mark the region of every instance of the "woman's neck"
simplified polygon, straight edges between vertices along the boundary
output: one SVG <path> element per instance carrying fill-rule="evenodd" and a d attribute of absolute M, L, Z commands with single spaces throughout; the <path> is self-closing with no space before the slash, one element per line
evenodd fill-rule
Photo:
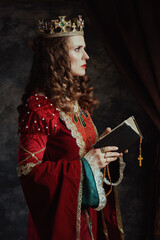
<path fill-rule="evenodd" d="M 45 96 L 45 94 L 41 92 L 36 93 L 41 96 Z"/>

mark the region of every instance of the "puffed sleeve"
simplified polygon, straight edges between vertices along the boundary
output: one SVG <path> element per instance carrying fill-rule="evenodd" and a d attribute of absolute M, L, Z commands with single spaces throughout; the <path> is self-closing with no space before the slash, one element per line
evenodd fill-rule
<path fill-rule="evenodd" d="M 19 127 L 18 131 L 20 135 L 19 144 L 18 161 L 17 172 L 19 177 L 23 175 L 29 174 L 33 167 L 41 163 L 42 162 L 46 147 L 47 139 L 49 135 L 56 135 L 59 130 L 59 118 L 58 111 L 55 107 L 49 100 L 47 97 L 40 97 L 36 94 L 30 97 L 26 103 L 24 109 L 23 113 L 20 117 L 19 122 Z"/>

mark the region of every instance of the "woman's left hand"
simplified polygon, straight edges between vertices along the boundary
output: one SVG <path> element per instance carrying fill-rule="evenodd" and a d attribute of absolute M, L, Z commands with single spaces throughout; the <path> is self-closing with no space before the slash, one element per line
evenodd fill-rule
<path fill-rule="evenodd" d="M 111 132 L 111 128 L 109 127 L 107 127 L 105 133 L 103 134 L 107 134 Z M 124 153 L 128 153 L 128 149 L 127 148 L 124 152 Z M 120 156 L 123 156 L 123 153 L 120 153 Z"/>

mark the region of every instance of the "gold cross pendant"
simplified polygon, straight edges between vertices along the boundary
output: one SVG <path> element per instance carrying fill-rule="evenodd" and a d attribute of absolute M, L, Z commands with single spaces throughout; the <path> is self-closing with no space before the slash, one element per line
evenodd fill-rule
<path fill-rule="evenodd" d="M 142 162 L 143 158 L 140 154 L 138 158 L 139 162 L 139 163 L 140 168 L 142 166 Z"/>

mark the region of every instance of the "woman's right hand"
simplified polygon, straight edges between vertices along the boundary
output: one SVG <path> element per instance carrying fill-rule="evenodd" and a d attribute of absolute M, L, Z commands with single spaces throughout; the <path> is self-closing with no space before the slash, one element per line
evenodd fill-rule
<path fill-rule="evenodd" d="M 93 160 L 99 167 L 101 169 L 103 168 L 111 162 L 117 160 L 118 157 L 122 156 L 122 154 L 117 152 L 118 148 L 119 147 L 113 146 L 106 146 L 108 147 L 104 147 L 102 151 L 102 149 L 91 149 L 87 154 L 87 155 L 91 155 L 93 158 Z"/>

